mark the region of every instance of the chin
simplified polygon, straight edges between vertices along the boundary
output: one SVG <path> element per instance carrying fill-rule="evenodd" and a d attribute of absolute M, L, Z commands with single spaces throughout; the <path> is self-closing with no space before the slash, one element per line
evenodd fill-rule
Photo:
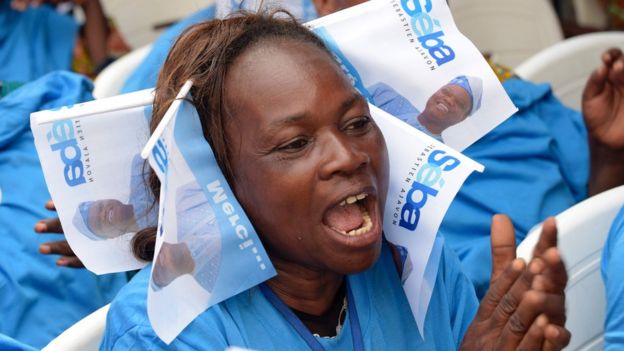
<path fill-rule="evenodd" d="M 332 269 L 336 272 L 345 275 L 350 275 L 363 272 L 371 268 L 377 261 L 380 255 L 382 242 L 380 234 L 380 240 L 366 250 L 357 252 L 345 253 L 344 257 L 339 257 L 340 263 L 336 262 L 333 266 L 337 269 Z"/>

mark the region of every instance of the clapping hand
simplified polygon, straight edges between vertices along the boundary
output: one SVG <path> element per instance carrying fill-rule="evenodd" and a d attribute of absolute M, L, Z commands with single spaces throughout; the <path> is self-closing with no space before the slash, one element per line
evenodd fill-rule
<path fill-rule="evenodd" d="M 570 333 L 565 328 L 565 298 L 564 291 L 567 281 L 567 274 L 556 245 L 557 233 L 554 219 L 550 218 L 545 221 L 539 241 L 535 249 L 533 258 L 527 265 L 522 259 L 516 259 L 516 252 L 514 228 L 508 217 L 501 215 L 493 217 L 491 233 L 493 265 L 490 288 L 482 301 L 476 316 L 465 336 L 461 346 L 461 350 L 560 350 L 569 343 Z"/>

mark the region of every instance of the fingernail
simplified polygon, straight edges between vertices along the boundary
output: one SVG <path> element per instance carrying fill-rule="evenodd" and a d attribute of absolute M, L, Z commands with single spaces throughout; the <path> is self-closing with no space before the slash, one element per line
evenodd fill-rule
<path fill-rule="evenodd" d="M 620 70 L 624 69 L 624 63 L 621 61 L 616 61 L 616 63 L 614 65 L 614 69 L 619 70 Z"/>
<path fill-rule="evenodd" d="M 45 254 L 47 254 L 51 252 L 51 248 L 48 245 L 42 244 L 39 248 L 40 253 Z"/>
<path fill-rule="evenodd" d="M 38 222 L 35 226 L 35 231 L 38 232 L 44 232 L 48 229 L 47 228 L 46 224 L 42 222 Z"/>
<path fill-rule="evenodd" d="M 515 271 L 519 271 L 523 269 L 525 264 L 524 260 L 519 258 L 516 258 L 512 263 L 512 269 Z"/>
<path fill-rule="evenodd" d="M 57 260 L 56 264 L 60 266 L 65 266 L 67 265 L 67 261 L 65 259 L 61 258 Z"/>
<path fill-rule="evenodd" d="M 537 274 L 541 272 L 543 268 L 543 264 L 542 264 L 541 260 L 533 260 L 529 266 L 529 271 L 533 274 Z"/>

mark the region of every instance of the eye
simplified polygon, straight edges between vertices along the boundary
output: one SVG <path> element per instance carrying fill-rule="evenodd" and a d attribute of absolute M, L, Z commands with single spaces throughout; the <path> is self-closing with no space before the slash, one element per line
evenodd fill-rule
<path fill-rule="evenodd" d="M 298 137 L 296 138 L 291 140 L 285 143 L 278 146 L 273 150 L 281 152 L 294 153 L 300 151 L 306 147 L 309 143 L 309 139 L 304 137 Z"/>
<path fill-rule="evenodd" d="M 363 133 L 369 130 L 371 126 L 371 121 L 370 117 L 366 116 L 360 116 L 362 117 L 355 118 L 349 121 L 349 123 L 345 126 L 344 130 L 357 133 L 359 132 Z"/>

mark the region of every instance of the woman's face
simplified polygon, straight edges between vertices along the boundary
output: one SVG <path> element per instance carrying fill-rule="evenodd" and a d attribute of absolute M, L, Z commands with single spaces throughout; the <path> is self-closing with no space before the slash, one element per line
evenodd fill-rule
<path fill-rule="evenodd" d="M 258 44 L 245 52 L 235 60 L 226 78 L 226 104 L 232 116 L 226 128 L 231 144 L 231 160 L 235 192 L 262 238 L 263 242 L 276 266 L 294 263 L 307 268 L 346 274 L 364 270 L 374 263 L 379 255 L 382 233 L 382 215 L 387 189 L 388 167 L 386 146 L 382 134 L 371 118 L 366 101 L 356 92 L 330 57 L 319 49 L 308 44 L 285 41 Z"/>
<path fill-rule="evenodd" d="M 447 84 L 434 93 L 428 100 L 424 111 L 426 116 L 442 130 L 461 122 L 468 116 L 471 108 L 471 97 L 465 89 L 455 84 Z"/>

